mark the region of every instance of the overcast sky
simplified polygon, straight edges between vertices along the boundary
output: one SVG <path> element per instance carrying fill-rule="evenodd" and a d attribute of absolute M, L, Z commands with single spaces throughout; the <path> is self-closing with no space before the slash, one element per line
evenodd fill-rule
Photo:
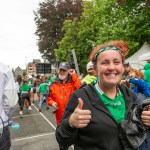
<path fill-rule="evenodd" d="M 36 26 L 34 21 L 34 17 L 33 10 L 36 11 L 39 7 L 39 2 L 42 2 L 42 0 L 0 0 L 0 52 L 0 61 L 13 68 L 20 66 L 23 70 L 28 62 L 32 62 L 33 59 L 41 59 L 41 56 L 36 45 L 37 41 L 36 39 L 39 38 L 34 35 L 34 34 L 36 30 Z"/>

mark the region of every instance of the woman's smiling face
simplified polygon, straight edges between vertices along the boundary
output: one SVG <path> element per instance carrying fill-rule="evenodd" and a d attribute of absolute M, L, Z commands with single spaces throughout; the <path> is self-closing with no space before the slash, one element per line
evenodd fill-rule
<path fill-rule="evenodd" d="M 114 50 L 107 50 L 99 54 L 99 55 L 97 59 L 96 68 L 95 67 L 98 76 L 100 85 L 109 86 L 116 86 L 116 84 L 120 82 L 121 79 L 124 72 L 124 68 L 122 60 L 122 56 L 121 55 L 118 51 Z"/>

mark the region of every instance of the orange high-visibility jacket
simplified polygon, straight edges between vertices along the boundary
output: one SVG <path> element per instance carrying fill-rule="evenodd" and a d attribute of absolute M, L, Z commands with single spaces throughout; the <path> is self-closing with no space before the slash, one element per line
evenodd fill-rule
<path fill-rule="evenodd" d="M 74 91 L 78 89 L 81 84 L 81 81 L 80 80 L 75 73 L 71 75 L 69 74 L 66 82 L 63 84 L 61 80 L 57 77 L 56 78 L 53 82 L 51 86 L 50 87 L 49 95 L 48 99 L 48 103 L 51 107 L 53 102 L 56 102 L 58 106 L 58 110 L 56 110 L 56 119 L 57 125 L 59 124 L 61 120 L 66 106 L 71 95 Z"/>

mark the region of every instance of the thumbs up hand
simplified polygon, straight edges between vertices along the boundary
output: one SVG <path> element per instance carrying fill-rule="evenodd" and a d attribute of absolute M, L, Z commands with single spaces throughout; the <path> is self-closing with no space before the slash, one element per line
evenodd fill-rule
<path fill-rule="evenodd" d="M 86 127 L 89 123 L 91 119 L 91 111 L 89 110 L 85 110 L 81 109 L 83 108 L 83 100 L 80 98 L 78 98 L 78 103 L 79 101 L 78 105 L 74 111 L 71 115 L 69 119 L 69 124 L 71 127 L 78 128 L 82 128 Z"/>

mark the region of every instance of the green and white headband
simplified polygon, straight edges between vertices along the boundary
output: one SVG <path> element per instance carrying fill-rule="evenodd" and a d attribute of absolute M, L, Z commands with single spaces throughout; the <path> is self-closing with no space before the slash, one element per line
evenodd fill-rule
<path fill-rule="evenodd" d="M 95 62 L 97 59 L 98 55 L 104 51 L 109 50 L 114 50 L 118 51 L 121 55 L 122 57 L 123 55 L 123 54 L 119 48 L 111 46 L 107 47 L 105 47 L 99 50 L 98 51 L 95 55 L 93 59 Z"/>

